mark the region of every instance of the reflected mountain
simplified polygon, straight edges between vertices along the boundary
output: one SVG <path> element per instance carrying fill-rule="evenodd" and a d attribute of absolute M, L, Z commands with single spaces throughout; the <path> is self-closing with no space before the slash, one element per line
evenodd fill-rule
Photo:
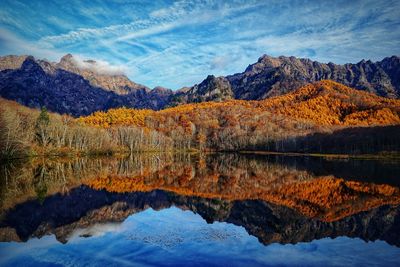
<path fill-rule="evenodd" d="M 383 240 L 393 245 L 400 246 L 400 208 L 386 205 L 350 216 L 334 222 L 325 222 L 315 219 L 308 218 L 292 209 L 258 200 L 231 201 L 182 196 L 158 190 L 150 192 L 141 192 L 118 194 L 102 190 L 98 191 L 85 186 L 81 186 L 70 191 L 67 195 L 57 194 L 48 198 L 41 204 L 36 201 L 29 201 L 18 206 L 8 213 L 0 228 L 2 241 L 25 241 L 33 237 L 42 237 L 49 234 L 54 234 L 59 241 L 65 243 L 68 239 L 78 229 L 84 229 L 99 223 L 122 222 L 129 216 L 149 208 L 156 210 L 164 209 L 174 206 L 184 210 L 190 210 L 201 215 L 209 223 L 216 221 L 232 223 L 245 228 L 249 234 L 256 236 L 264 245 L 277 242 L 285 244 L 290 243 L 305 242 L 326 237 L 334 238 L 340 236 L 357 237 L 366 241 Z"/>
<path fill-rule="evenodd" d="M 232 223 L 243 227 L 263 244 L 308 242 L 319 238 L 341 236 L 358 237 L 366 241 L 383 240 L 392 245 L 400 246 L 400 192 L 397 186 L 384 183 L 384 178 L 371 176 L 367 182 L 347 176 L 337 178 L 335 172 L 328 172 L 337 162 L 326 159 L 319 159 L 317 168 L 314 158 L 284 158 L 280 156 L 264 156 L 229 154 L 190 155 L 190 154 L 138 154 L 129 158 L 83 158 L 72 160 L 42 161 L 2 167 L 0 241 L 25 241 L 31 238 L 54 234 L 60 242 L 65 243 L 78 230 L 85 236 L 91 236 L 84 231 L 97 224 L 122 222 L 129 216 L 150 208 L 158 210 L 174 207 L 200 214 L 209 224 L 216 221 Z M 339 163 L 354 166 L 371 165 L 373 161 L 360 161 L 356 164 L 350 160 Z M 385 170 L 390 173 L 399 166 L 395 161 L 385 165 Z M 346 173 L 342 167 L 337 173 Z M 383 163 L 374 162 L 376 167 Z"/>

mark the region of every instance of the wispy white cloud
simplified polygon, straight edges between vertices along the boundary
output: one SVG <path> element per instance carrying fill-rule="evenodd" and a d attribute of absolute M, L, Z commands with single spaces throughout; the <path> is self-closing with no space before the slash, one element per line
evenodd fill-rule
<path fill-rule="evenodd" d="M 141 30 L 135 31 L 119 37 L 114 41 L 122 41 L 139 38 L 145 37 L 156 34 L 162 33 L 173 29 L 182 25 L 179 23 L 167 23 L 165 24 L 158 25 Z"/>

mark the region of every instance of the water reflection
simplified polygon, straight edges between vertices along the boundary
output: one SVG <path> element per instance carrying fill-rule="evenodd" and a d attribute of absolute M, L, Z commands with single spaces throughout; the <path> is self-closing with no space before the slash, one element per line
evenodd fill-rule
<path fill-rule="evenodd" d="M 89 237 L 95 234 L 96 225 L 106 225 L 106 229 L 114 229 L 131 215 L 148 209 L 163 210 L 173 206 L 199 214 L 206 222 L 225 222 L 244 227 L 249 234 L 256 237 L 261 244 L 307 242 L 317 239 L 342 236 L 357 237 L 367 241 L 383 240 L 392 245 L 400 246 L 400 218 L 399 214 L 400 192 L 393 175 L 399 166 L 396 162 L 352 161 L 337 161 L 315 158 L 227 154 L 194 155 L 188 154 L 165 154 L 137 154 L 129 158 L 83 158 L 68 160 L 46 160 L 20 164 L 15 163 L 1 167 L 1 206 L 0 241 L 26 241 L 31 238 L 54 234 L 59 242 L 66 243 L 74 236 Z M 367 166 L 375 170 L 365 180 L 361 170 Z"/>

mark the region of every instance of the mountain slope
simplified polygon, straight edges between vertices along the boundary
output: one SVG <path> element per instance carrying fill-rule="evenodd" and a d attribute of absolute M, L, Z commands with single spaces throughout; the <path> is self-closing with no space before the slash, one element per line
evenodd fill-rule
<path fill-rule="evenodd" d="M 49 110 L 61 113 L 68 113 L 74 115 L 89 114 L 95 110 L 103 109 L 106 106 L 114 106 L 110 103 L 115 95 L 114 93 L 108 92 L 96 87 L 92 87 L 87 80 L 76 74 L 58 69 L 51 74 L 45 72 L 41 66 L 35 61 L 33 57 L 27 57 L 20 68 L 15 70 L 8 70 L 0 72 L 0 92 L 3 97 L 14 100 L 24 105 L 31 107 L 35 107 L 46 106 Z"/>
<path fill-rule="evenodd" d="M 248 66 L 244 72 L 224 77 L 216 77 L 210 75 L 200 83 L 180 91 L 177 91 L 172 100 L 170 106 L 186 103 L 209 101 L 221 101 L 233 99 L 254 100 L 260 100 L 275 96 L 282 95 L 297 89 L 309 83 L 329 79 L 343 84 L 359 90 L 366 91 L 381 96 L 391 98 L 400 98 L 400 57 L 394 56 L 385 58 L 381 61 L 375 62 L 367 61 L 363 60 L 355 64 L 350 63 L 342 65 L 331 63 L 326 64 L 301 58 L 280 56 L 281 57 L 272 57 L 264 54 L 256 63 Z"/>
<path fill-rule="evenodd" d="M 164 89 L 156 88 L 151 90 L 146 87 L 142 87 L 130 81 L 124 76 L 115 76 L 99 75 L 89 70 L 81 70 L 76 66 L 71 64 L 74 63 L 69 56 L 64 57 L 60 63 L 52 63 L 42 60 L 36 60 L 30 56 L 28 57 L 6 57 L 2 58 L 0 69 L 0 95 L 5 98 L 13 100 L 30 107 L 37 107 L 46 106 L 49 110 L 60 113 L 64 113 L 76 116 L 87 115 L 99 110 L 107 110 L 111 108 L 126 106 L 137 108 L 146 108 L 159 109 L 165 106 L 169 101 L 170 96 L 173 92 L 168 89 Z M 21 66 L 17 65 L 22 61 Z"/>
<path fill-rule="evenodd" d="M 147 118 L 166 122 L 168 117 L 180 117 L 180 121 L 189 121 L 185 124 L 204 125 L 201 127 L 210 128 L 231 126 L 262 125 L 268 123 L 263 120 L 268 118 L 269 125 L 286 123 L 293 126 L 294 122 L 303 122 L 307 125 L 320 125 L 327 126 L 340 125 L 344 126 L 355 125 L 361 126 L 372 125 L 389 125 L 400 124 L 400 100 L 391 99 L 380 97 L 370 93 L 359 91 L 329 80 L 325 80 L 304 86 L 295 91 L 282 96 L 271 98 L 261 101 L 254 101 L 234 100 L 222 102 L 215 102 L 191 104 L 187 104 L 146 114 Z M 133 122 L 127 118 L 134 118 L 133 114 L 143 112 L 130 109 L 118 109 L 105 112 L 99 112 L 81 119 L 90 124 L 111 126 L 116 125 L 129 125 Z"/>
<path fill-rule="evenodd" d="M 34 59 L 47 74 L 54 74 L 58 68 L 81 76 L 85 79 L 89 81 L 90 85 L 101 88 L 105 90 L 114 92 L 118 94 L 126 94 L 138 90 L 150 91 L 150 88 L 140 84 L 131 81 L 123 74 L 117 72 L 119 71 L 107 71 L 105 67 L 92 60 L 85 60 L 81 61 L 69 54 L 63 56 L 58 63 L 51 62 L 44 60 L 38 60 Z M 10 55 L 6 56 L 0 57 L 0 71 L 7 70 L 15 70 L 21 68 L 24 61 L 30 56 L 20 56 Z"/>
<path fill-rule="evenodd" d="M 282 96 L 275 97 L 261 101 L 259 106 L 272 112 L 297 119 L 312 121 L 321 125 L 375 125 L 396 124 L 400 124 L 400 100 L 389 99 L 377 96 L 370 93 L 355 90 L 336 82 L 326 80 L 306 85 L 295 91 Z"/>
<path fill-rule="evenodd" d="M 12 70 L 20 68 L 25 60 L 28 56 L 24 55 L 19 56 L 15 55 L 9 55 L 7 56 L 0 56 L 0 71 L 7 70 Z"/>
<path fill-rule="evenodd" d="M 175 93 L 174 100 L 170 105 L 173 106 L 182 103 L 191 103 L 211 101 L 222 101 L 234 99 L 234 94 L 231 87 L 230 82 L 224 77 L 216 77 L 210 74 L 206 79 L 199 84 L 193 86 L 186 90 L 182 90 Z"/>
<path fill-rule="evenodd" d="M 286 93 L 308 83 L 328 79 L 332 80 L 357 89 L 362 90 L 386 97 L 395 98 L 400 98 L 400 58 L 396 56 L 388 57 L 381 61 L 375 62 L 367 61 L 363 60 L 356 64 L 352 64 L 338 65 L 331 63 L 326 64 L 301 58 L 283 56 L 276 58 L 265 55 L 260 57 L 257 63 L 250 65 L 243 73 L 227 76 L 235 95 L 235 99 L 250 99 L 257 100 Z"/>
<path fill-rule="evenodd" d="M 140 84 L 135 83 L 130 80 L 124 75 L 117 72 L 113 73 L 107 73 L 96 61 L 92 60 L 87 60 L 80 62 L 76 59 L 70 54 L 68 54 L 61 58 L 59 63 L 55 64 L 55 67 L 80 75 L 86 79 L 93 86 L 99 87 L 122 95 L 130 93 L 138 90 L 142 90 L 146 92 L 150 92 L 150 88 Z"/>

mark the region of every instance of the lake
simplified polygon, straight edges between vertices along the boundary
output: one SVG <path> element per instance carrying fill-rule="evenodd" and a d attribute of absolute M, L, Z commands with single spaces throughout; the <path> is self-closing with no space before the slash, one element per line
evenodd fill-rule
<path fill-rule="evenodd" d="M 396 160 L 377 160 L 261 154 L 220 153 L 200 154 L 141 153 L 129 157 L 69 158 L 36 158 L 29 162 L 11 162 L 0 165 L 0 266 L 267 266 L 397 266 L 400 258 L 400 162 Z"/>

